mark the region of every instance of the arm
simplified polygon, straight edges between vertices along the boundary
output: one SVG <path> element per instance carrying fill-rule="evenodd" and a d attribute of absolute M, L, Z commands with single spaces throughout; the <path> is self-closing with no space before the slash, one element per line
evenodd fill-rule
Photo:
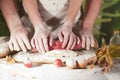
<path fill-rule="evenodd" d="M 98 15 L 101 8 L 102 0 L 88 0 L 86 1 L 86 5 L 85 12 L 83 22 L 83 28 L 90 30 L 92 30 L 96 19 Z"/>
<path fill-rule="evenodd" d="M 70 4 L 66 18 L 66 20 L 62 27 L 63 28 L 59 31 L 58 36 L 60 41 L 64 43 L 63 44 L 62 47 L 65 48 L 66 46 L 66 49 L 73 49 L 73 47 L 77 44 L 75 43 L 79 44 L 80 42 L 80 40 L 78 38 L 72 31 L 73 26 L 74 22 L 79 10 L 80 10 L 82 2 L 82 0 L 70 0 Z"/>
<path fill-rule="evenodd" d="M 31 41 L 32 47 L 36 48 L 34 47 L 36 47 L 38 51 L 44 53 L 49 50 L 48 45 L 52 46 L 52 38 L 50 34 L 45 28 L 43 24 L 43 22 L 40 14 L 38 9 L 37 0 L 23 0 L 23 3 L 25 10 L 30 18 L 31 21 L 35 30 L 35 31 L 34 35 Z"/>
<path fill-rule="evenodd" d="M 29 16 L 31 21 L 34 26 L 33 26 L 36 31 L 39 29 L 44 29 L 43 22 L 40 14 L 38 9 L 37 0 L 23 0 L 23 5 L 25 9 L 25 10 Z M 33 15 L 34 15 L 34 16 L 33 17 Z"/>
<path fill-rule="evenodd" d="M 18 29 L 22 27 L 20 27 L 22 24 L 19 17 L 15 8 L 14 0 L 9 1 L 11 0 L 1 0 L 1 9 L 4 17 L 7 23 L 8 27 L 11 33 L 12 31 L 13 33 L 14 29 Z M 18 27 L 16 27 L 17 25 Z M 19 25 L 20 26 L 18 26 L 18 25 Z"/>
<path fill-rule="evenodd" d="M 85 46 L 88 51 L 90 48 L 90 47 L 94 47 L 95 41 L 94 43 L 94 38 L 92 32 L 95 21 L 99 13 L 101 7 L 102 1 L 103 0 L 87 0 L 86 3 L 85 7 L 85 11 L 82 24 L 82 28 L 80 32 L 81 37 L 82 41 L 82 47 L 85 48 Z"/>
<path fill-rule="evenodd" d="M 28 33 L 23 26 L 20 20 L 20 17 L 19 17 L 15 7 L 14 0 L 1 0 L 1 10 L 5 19 L 9 29 L 11 33 L 10 36 L 9 44 L 9 48 L 12 50 L 17 50 L 18 51 L 22 49 L 24 51 L 28 50 L 26 49 L 31 49 L 31 47 L 27 36 L 28 34 Z"/>
<path fill-rule="evenodd" d="M 66 22 L 68 22 L 73 25 L 70 25 L 73 27 L 74 22 L 79 10 L 80 10 L 82 2 L 82 0 L 70 0 L 70 4 L 66 18 Z"/>

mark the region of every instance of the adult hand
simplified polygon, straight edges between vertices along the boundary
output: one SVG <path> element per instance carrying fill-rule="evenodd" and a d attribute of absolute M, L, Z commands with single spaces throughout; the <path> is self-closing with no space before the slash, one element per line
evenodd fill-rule
<path fill-rule="evenodd" d="M 25 52 L 28 50 L 26 49 L 31 49 L 31 46 L 28 38 L 28 34 L 27 30 L 26 30 L 23 28 L 17 28 L 19 29 L 12 30 L 10 37 L 9 43 L 9 47 L 11 51 L 16 50 L 16 51 L 23 50 Z"/>
<path fill-rule="evenodd" d="M 94 42 L 95 44 L 94 39 L 94 37 L 92 33 L 92 31 L 82 29 L 82 30 L 79 31 L 79 34 L 82 41 L 82 48 L 87 48 L 85 49 L 90 50 L 90 47 L 94 47 Z"/>
<path fill-rule="evenodd" d="M 80 39 L 72 32 L 72 28 L 70 24 L 63 24 L 61 29 L 60 29 L 58 33 L 58 37 L 60 41 L 61 43 L 62 41 L 62 48 L 71 49 L 72 49 L 76 46 L 75 45 L 80 43 Z"/>
<path fill-rule="evenodd" d="M 52 46 L 52 42 L 53 42 L 52 38 L 49 32 L 45 29 L 40 29 L 36 30 L 34 35 L 31 41 L 31 44 L 33 48 L 35 48 L 40 52 L 44 53 L 48 51 L 49 51 L 49 46 L 48 48 L 49 45 Z"/>

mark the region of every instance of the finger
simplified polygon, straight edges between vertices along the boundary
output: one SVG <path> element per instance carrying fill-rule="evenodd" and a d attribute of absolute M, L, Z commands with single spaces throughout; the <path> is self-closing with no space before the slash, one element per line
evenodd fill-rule
<path fill-rule="evenodd" d="M 48 39 L 46 38 L 43 39 L 43 44 L 45 51 L 45 52 L 49 50 L 48 47 Z"/>
<path fill-rule="evenodd" d="M 95 42 L 94 41 L 94 37 L 92 35 L 91 40 L 91 47 L 94 47 Z"/>
<path fill-rule="evenodd" d="M 52 36 L 50 36 L 49 43 L 50 46 L 54 45 L 53 44 L 53 40 Z"/>
<path fill-rule="evenodd" d="M 64 38 L 62 46 L 62 48 L 65 48 L 69 40 L 68 41 L 69 36 L 67 35 L 65 35 Z"/>
<path fill-rule="evenodd" d="M 35 39 L 33 37 L 31 40 L 31 44 L 34 49 L 35 47 Z"/>
<path fill-rule="evenodd" d="M 38 43 L 39 41 L 39 48 L 40 48 L 42 53 L 45 53 L 45 49 L 43 44 L 43 40 L 39 39 Z"/>
<path fill-rule="evenodd" d="M 63 42 L 63 39 L 62 32 L 59 32 L 58 35 L 59 41 L 62 42 Z"/>
<path fill-rule="evenodd" d="M 19 51 L 20 49 L 19 45 L 16 39 L 13 39 L 13 44 L 14 50 Z"/>
<path fill-rule="evenodd" d="M 12 52 L 13 50 L 13 46 L 11 41 L 9 41 L 9 47 Z"/>
<path fill-rule="evenodd" d="M 28 39 L 28 37 L 24 36 L 26 37 L 22 38 L 23 41 L 27 48 L 27 49 L 31 49 L 31 47 L 30 43 Z"/>
<path fill-rule="evenodd" d="M 81 36 L 82 42 L 82 48 L 85 48 L 85 36 Z"/>
<path fill-rule="evenodd" d="M 67 50 L 70 49 L 73 43 L 74 38 L 71 36 L 70 36 L 68 44 L 66 48 Z M 76 41 L 75 40 L 75 42 L 76 42 Z"/>
<path fill-rule="evenodd" d="M 74 39 L 73 44 L 71 48 L 71 49 L 75 49 L 74 48 L 76 44 L 76 39 Z"/>
<path fill-rule="evenodd" d="M 90 50 L 90 37 L 87 36 L 86 39 L 86 49 L 89 50 Z"/>
<path fill-rule="evenodd" d="M 27 50 L 23 41 L 21 40 L 23 39 L 18 39 L 18 44 L 19 44 L 21 49 L 25 52 L 27 51 Z"/>
<path fill-rule="evenodd" d="M 40 52 L 41 52 L 41 50 L 39 46 L 40 45 L 37 39 L 34 40 L 34 41 L 36 49 Z"/>
<path fill-rule="evenodd" d="M 80 42 L 81 42 L 79 37 L 76 37 L 77 46 L 78 44 L 79 46 Z"/>

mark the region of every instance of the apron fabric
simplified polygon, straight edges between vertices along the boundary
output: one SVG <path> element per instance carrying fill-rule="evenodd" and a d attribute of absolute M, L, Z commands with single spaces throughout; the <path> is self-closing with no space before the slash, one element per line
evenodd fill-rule
<path fill-rule="evenodd" d="M 57 29 L 60 29 L 60 27 L 63 23 L 64 24 L 68 10 L 70 2 L 70 0 L 37 0 L 38 5 L 38 9 L 40 13 L 42 19 L 44 23 L 44 25 L 46 28 L 47 29 L 51 31 L 53 31 Z M 30 32 L 32 30 L 33 33 L 33 26 L 31 22 L 30 21 L 28 16 L 23 16 L 21 19 L 23 23 L 24 26 L 26 26 L 28 31 Z M 73 27 L 74 32 L 75 32 L 80 29 L 77 28 L 80 28 L 81 21 L 80 20 L 80 14 L 81 16 L 80 9 L 74 23 L 74 29 Z M 28 28 L 32 27 L 31 28 L 31 29 Z"/>

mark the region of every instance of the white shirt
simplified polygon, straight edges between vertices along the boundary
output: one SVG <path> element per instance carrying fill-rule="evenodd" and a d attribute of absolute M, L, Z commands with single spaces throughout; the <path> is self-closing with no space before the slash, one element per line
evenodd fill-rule
<path fill-rule="evenodd" d="M 64 21 L 68 11 L 70 0 L 39 0 L 40 4 L 39 7 L 41 15 L 44 19 L 45 21 L 49 20 L 54 17 L 61 19 L 62 23 Z M 76 18 L 76 21 L 74 22 L 77 22 L 79 17 L 80 17 L 80 10 Z"/>
<path fill-rule="evenodd" d="M 53 15 L 55 15 L 64 8 L 65 4 L 68 4 L 67 2 L 69 1 L 67 0 L 39 0 L 45 9 Z"/>

